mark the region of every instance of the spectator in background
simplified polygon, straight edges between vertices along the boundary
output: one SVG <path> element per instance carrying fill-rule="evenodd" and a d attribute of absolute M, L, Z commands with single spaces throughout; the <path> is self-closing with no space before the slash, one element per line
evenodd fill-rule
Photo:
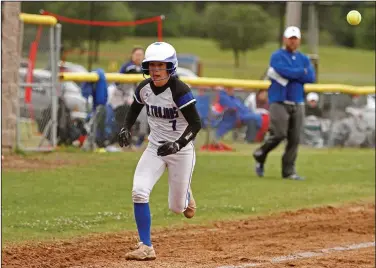
<path fill-rule="evenodd" d="M 119 106 L 123 106 L 125 104 L 129 106 L 133 100 L 133 96 L 134 92 L 133 88 L 137 85 L 135 84 L 125 84 L 115 83 L 116 89 L 112 90 L 110 98 L 110 103 L 113 109 L 117 109 Z M 132 49 L 131 58 L 120 67 L 119 73 L 126 74 L 142 74 L 141 63 L 144 57 L 144 49 L 141 47 L 136 47 Z"/>
<path fill-rule="evenodd" d="M 310 116 L 312 115 L 317 117 L 320 118 L 322 117 L 322 112 L 318 105 L 319 100 L 319 96 L 318 94 L 314 92 L 311 92 L 307 94 L 306 98 L 306 102 L 305 117 Z"/>
<path fill-rule="evenodd" d="M 269 128 L 269 123 L 270 119 L 269 110 L 268 93 L 267 90 L 261 90 L 257 93 L 256 98 L 256 102 L 257 108 L 256 112 L 261 114 L 262 118 L 262 124 L 256 135 L 255 140 L 257 142 L 262 142 L 264 139 L 267 132 Z"/>
<path fill-rule="evenodd" d="M 299 142 L 304 116 L 304 83 L 313 83 L 315 80 L 315 71 L 308 57 L 297 50 L 300 45 L 301 34 L 300 29 L 294 26 L 290 26 L 285 30 L 283 38 L 284 47 L 274 52 L 271 57 L 270 64 L 267 74 L 271 81 L 268 91 L 270 120 L 269 136 L 262 146 L 254 151 L 253 156 L 256 162 L 256 174 L 261 177 L 264 175 L 264 166 L 268 153 L 278 146 L 283 140 L 287 139 L 287 142 L 284 154 L 282 158 L 282 176 L 284 179 L 303 180 L 296 172 L 295 167 Z"/>
<path fill-rule="evenodd" d="M 256 104 L 258 109 L 263 109 L 268 110 L 269 108 L 268 98 L 268 94 L 267 90 L 260 90 L 256 95 Z"/>
<path fill-rule="evenodd" d="M 254 130 L 250 126 L 247 128 L 246 139 L 249 142 L 262 142 L 268 130 L 269 126 L 269 113 L 268 92 L 265 90 L 260 90 L 256 93 L 251 93 L 247 99 L 245 101 L 245 105 L 253 112 L 261 115 L 262 121 L 261 127 Z M 251 135 L 252 131 L 257 131 L 256 136 L 254 140 L 250 140 Z"/>
<path fill-rule="evenodd" d="M 213 107 L 219 116 L 222 112 L 221 118 L 218 123 L 215 136 L 215 143 L 217 143 L 222 139 L 224 135 L 230 131 L 243 126 L 247 126 L 246 137 L 246 141 L 254 141 L 258 131 L 262 125 L 262 117 L 260 114 L 250 110 L 242 101 L 234 95 L 234 91 L 231 87 L 226 89 L 219 92 L 219 97 L 218 102 Z"/>
<path fill-rule="evenodd" d="M 126 74 L 140 74 L 142 73 L 142 69 L 141 65 L 142 61 L 144 58 L 144 49 L 141 47 L 136 47 L 132 49 L 130 59 L 122 65 L 119 71 L 119 73 Z M 133 100 L 134 88 L 138 85 L 136 84 L 122 84 L 116 83 L 116 85 L 120 91 L 116 92 L 115 101 L 121 102 L 119 103 L 122 104 L 127 101 L 129 105 Z"/>
<path fill-rule="evenodd" d="M 140 47 L 134 47 L 131 52 L 131 56 L 129 60 L 122 65 L 118 73 L 129 74 L 142 74 L 142 69 L 141 64 L 144 57 L 144 48 Z M 122 126 L 124 118 L 123 116 L 127 110 L 133 100 L 134 88 L 138 85 L 134 84 L 116 84 L 119 89 L 116 94 L 115 98 L 119 100 L 122 104 L 119 110 L 119 115 L 122 115 L 116 117 L 123 121 L 120 122 Z M 139 126 L 138 140 L 136 142 L 135 146 L 139 147 L 144 143 L 145 137 L 148 133 L 148 126 L 146 110 L 147 109 L 143 108 L 140 113 L 137 119 Z M 123 104 L 127 104 L 124 106 Z"/>
<path fill-rule="evenodd" d="M 128 74 L 133 74 L 142 73 L 141 63 L 144 58 L 144 49 L 141 47 L 134 47 L 132 51 L 130 60 L 122 65 L 119 71 L 119 73 Z"/>
<path fill-rule="evenodd" d="M 348 106 L 355 108 L 363 108 L 366 104 L 366 98 L 363 97 L 357 94 L 353 94 L 352 96 L 351 94 L 351 104 Z"/>
<path fill-rule="evenodd" d="M 269 109 L 268 96 L 268 92 L 265 90 L 259 90 L 257 93 L 253 92 L 247 97 L 244 103 L 246 106 L 254 112 L 257 112 L 262 113 L 268 110 Z"/>
<path fill-rule="evenodd" d="M 305 116 L 304 125 L 301 138 L 301 143 L 307 145 L 317 148 L 320 148 L 324 146 L 324 140 L 326 133 L 326 129 L 324 124 L 324 120 L 322 118 L 322 110 L 318 107 L 319 99 L 319 95 L 314 92 L 309 92 L 306 97 Z"/>

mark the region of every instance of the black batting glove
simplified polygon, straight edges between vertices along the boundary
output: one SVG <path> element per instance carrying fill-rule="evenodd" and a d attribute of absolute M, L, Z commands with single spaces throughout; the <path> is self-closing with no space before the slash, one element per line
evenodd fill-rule
<path fill-rule="evenodd" d="M 131 141 L 131 132 L 127 129 L 123 127 L 120 131 L 118 135 L 118 140 L 119 144 L 121 147 L 125 147 L 129 145 L 130 145 Z"/>
<path fill-rule="evenodd" d="M 177 153 L 180 149 L 179 144 L 175 142 L 167 142 L 162 145 L 158 147 L 157 154 L 159 156 L 166 156 L 168 155 Z"/>

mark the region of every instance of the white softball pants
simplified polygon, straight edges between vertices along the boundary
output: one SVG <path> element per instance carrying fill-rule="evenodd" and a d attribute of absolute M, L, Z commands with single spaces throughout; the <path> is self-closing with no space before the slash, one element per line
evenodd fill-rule
<path fill-rule="evenodd" d="M 169 190 L 168 201 L 170 210 L 176 213 L 181 213 L 188 207 L 188 193 L 196 160 L 194 147 L 192 143 L 190 143 L 181 150 L 178 153 L 162 157 L 157 155 L 157 150 L 158 146 L 149 143 L 141 157 L 136 168 L 134 176 L 132 194 L 133 203 L 148 203 L 150 194 L 153 188 L 164 172 L 167 166 L 168 172 L 168 178 Z"/>

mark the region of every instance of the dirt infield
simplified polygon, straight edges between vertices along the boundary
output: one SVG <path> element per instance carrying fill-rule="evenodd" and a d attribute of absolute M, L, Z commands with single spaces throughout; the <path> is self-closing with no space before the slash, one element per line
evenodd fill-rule
<path fill-rule="evenodd" d="M 44 155 L 32 156 L 25 157 L 21 155 L 13 154 L 8 154 L 4 155 L 4 159 L 2 159 L 2 169 L 5 171 L 14 171 L 23 172 L 35 170 L 48 169 L 53 169 L 55 168 L 75 165 L 79 165 L 85 163 L 84 159 L 79 161 L 75 160 L 70 160 L 66 154 L 50 154 L 46 153 L 46 158 Z"/>
<path fill-rule="evenodd" d="M 14 246 L 6 246 L 2 251 L 2 261 L 3 267 L 11 268 L 20 267 L 40 267 L 49 268 L 54 267 L 91 268 L 155 268 L 159 267 L 184 268 L 208 267 L 215 268 L 222 266 L 245 268 L 255 264 L 259 267 L 334 267 L 352 267 L 356 268 L 375 267 L 374 246 L 366 248 L 332 252 L 324 255 L 302 259 L 282 261 L 277 263 L 270 263 L 271 258 L 300 252 L 304 252 L 375 241 L 375 204 L 353 204 L 337 208 L 330 206 L 312 209 L 305 209 L 262 217 L 254 217 L 246 220 L 222 222 L 217 222 L 211 225 L 201 226 L 188 225 L 178 229 L 160 229 L 153 232 L 153 240 L 158 260 L 147 262 L 125 261 L 124 255 L 135 242 L 135 232 L 127 232 L 103 235 L 98 235 L 62 241 Z"/>

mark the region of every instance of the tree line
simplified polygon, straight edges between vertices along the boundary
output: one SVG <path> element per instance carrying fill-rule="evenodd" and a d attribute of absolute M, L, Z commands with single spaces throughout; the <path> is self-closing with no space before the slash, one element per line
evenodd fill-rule
<path fill-rule="evenodd" d="M 67 17 L 89 20 L 116 21 L 129 21 L 161 15 L 165 15 L 166 19 L 163 23 L 163 33 L 165 37 L 187 37 L 210 38 L 216 41 L 221 49 L 229 49 L 233 51 L 236 65 L 238 61 L 239 53 L 244 53 L 248 50 L 256 49 L 267 42 L 280 40 L 281 32 L 285 19 L 285 2 L 276 2 L 235 3 L 227 2 L 140 2 L 136 1 L 130 2 L 31 2 L 23 1 L 21 8 L 22 12 L 37 14 L 42 9 Z M 331 5 L 316 3 L 319 16 L 320 44 L 375 50 L 375 2 L 345 2 L 335 3 Z M 93 27 L 63 23 L 62 39 L 65 47 L 73 48 L 82 47 L 89 40 L 93 40 L 97 51 L 101 41 L 118 41 L 129 36 L 144 36 L 156 37 L 156 26 L 148 24 L 131 27 L 103 27 L 97 26 Z M 346 21 L 346 13 L 355 8 L 362 13 L 362 23 L 356 27 L 348 25 Z M 308 5 L 303 3 L 302 14 L 302 32 L 307 31 Z"/>

